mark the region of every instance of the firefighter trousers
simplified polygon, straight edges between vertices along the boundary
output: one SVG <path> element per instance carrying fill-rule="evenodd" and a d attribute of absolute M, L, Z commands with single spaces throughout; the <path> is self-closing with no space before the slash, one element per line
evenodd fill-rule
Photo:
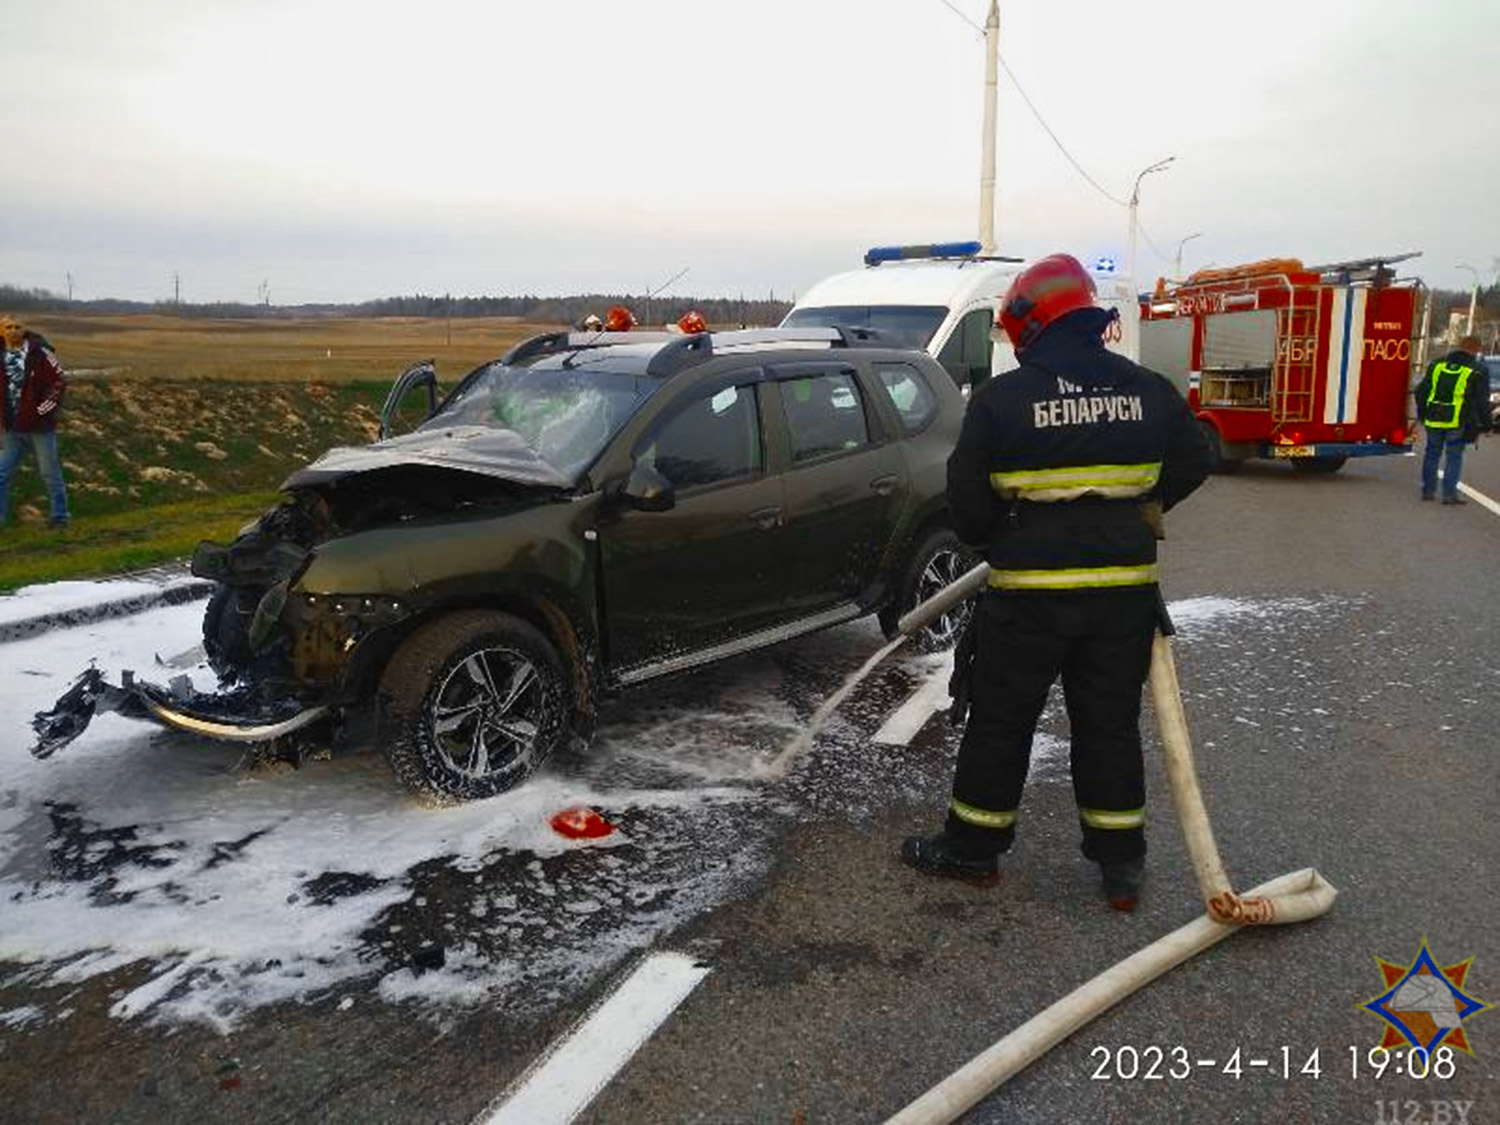
<path fill-rule="evenodd" d="M 960 749 L 945 833 L 963 853 L 978 856 L 1002 853 L 1012 844 L 1036 726 L 1054 681 L 1061 678 L 1071 734 L 1070 765 L 1086 857 L 1100 863 L 1116 863 L 1144 856 L 1144 776 L 1139 724 L 1143 683 L 1148 675 L 1157 616 L 1156 586 L 1102 592 L 985 594 L 978 605 L 971 708 Z"/>

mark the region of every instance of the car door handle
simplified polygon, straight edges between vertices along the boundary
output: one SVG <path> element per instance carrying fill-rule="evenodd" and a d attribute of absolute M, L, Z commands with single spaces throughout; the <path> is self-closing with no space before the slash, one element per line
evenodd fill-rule
<path fill-rule="evenodd" d="M 763 530 L 770 530 L 778 526 L 781 521 L 781 507 L 773 506 L 756 510 L 750 513 L 750 520 Z"/>
<path fill-rule="evenodd" d="M 870 482 L 870 489 L 881 496 L 889 495 L 896 488 L 899 478 L 894 474 L 878 478 Z"/>

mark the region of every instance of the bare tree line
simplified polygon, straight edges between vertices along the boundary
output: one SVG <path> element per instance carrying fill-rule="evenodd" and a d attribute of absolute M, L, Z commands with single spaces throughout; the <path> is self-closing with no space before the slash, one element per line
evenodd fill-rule
<path fill-rule="evenodd" d="M 575 324 L 591 313 L 602 317 L 611 305 L 624 305 L 644 322 L 648 311 L 648 301 L 640 295 L 584 294 L 561 296 L 456 296 L 419 294 L 388 297 L 356 303 L 313 303 L 294 305 L 230 302 L 142 302 L 110 298 L 76 301 L 46 289 L 0 284 L 0 309 L 16 312 L 79 312 L 115 315 L 157 313 L 193 318 L 268 319 L 302 317 L 514 317 L 537 324 Z M 689 310 L 698 310 L 712 325 L 777 325 L 790 307 L 789 302 L 772 299 L 658 296 L 649 300 L 649 314 L 655 324 L 676 320 Z"/>

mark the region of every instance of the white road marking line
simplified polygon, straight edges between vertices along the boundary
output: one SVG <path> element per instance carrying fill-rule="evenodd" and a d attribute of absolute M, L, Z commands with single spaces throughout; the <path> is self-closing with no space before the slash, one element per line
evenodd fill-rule
<path fill-rule="evenodd" d="M 567 1125 L 583 1110 L 711 970 L 682 953 L 667 952 L 650 956 L 609 996 L 591 1011 L 558 1043 L 529 1067 L 475 1125 Z"/>
<path fill-rule="evenodd" d="M 1500 515 L 1500 504 L 1494 500 L 1465 483 L 1461 482 L 1457 485 L 1459 491 L 1489 510 L 1496 515 Z"/>
<path fill-rule="evenodd" d="M 946 709 L 952 704 L 947 687 L 952 671 L 952 656 L 950 652 L 946 659 L 918 689 L 895 711 L 886 720 L 873 737 L 874 743 L 889 745 L 908 745 L 922 728 L 933 713 Z"/>

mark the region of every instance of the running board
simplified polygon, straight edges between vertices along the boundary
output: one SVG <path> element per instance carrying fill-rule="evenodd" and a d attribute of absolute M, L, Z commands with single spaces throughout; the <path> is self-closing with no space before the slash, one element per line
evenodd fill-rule
<path fill-rule="evenodd" d="M 690 669 L 781 642 L 860 617 L 864 612 L 856 603 L 844 603 L 815 615 L 753 633 L 741 638 L 706 648 L 626 668 L 617 674 L 616 681 L 620 686 L 629 686 L 651 679 Z"/>

